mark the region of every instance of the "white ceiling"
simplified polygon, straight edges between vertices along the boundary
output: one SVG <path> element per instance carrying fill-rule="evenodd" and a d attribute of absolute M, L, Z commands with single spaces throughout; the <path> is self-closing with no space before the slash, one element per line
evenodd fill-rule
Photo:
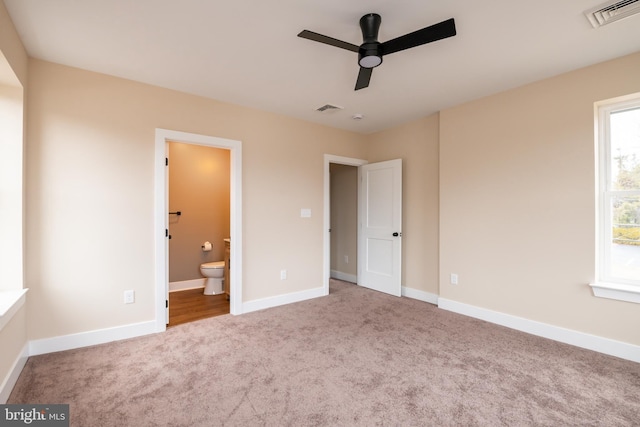
<path fill-rule="evenodd" d="M 602 61 L 640 51 L 640 14 L 594 30 L 583 13 L 604 0 L 428 0 L 273 0 L 3 0 L 31 57 L 143 82 L 362 133 L 371 133 L 425 116 L 454 105 Z M 457 36 L 386 56 L 382 65 L 374 70 L 369 88 L 353 91 L 358 71 L 357 54 L 297 37 L 303 28 L 358 45 L 362 43 L 358 21 L 361 16 L 374 11 L 383 17 L 378 40 L 382 42 L 453 17 L 456 22 Z M 323 114 L 314 109 L 330 102 L 345 109 Z M 360 122 L 350 118 L 358 112 L 365 117 Z"/>

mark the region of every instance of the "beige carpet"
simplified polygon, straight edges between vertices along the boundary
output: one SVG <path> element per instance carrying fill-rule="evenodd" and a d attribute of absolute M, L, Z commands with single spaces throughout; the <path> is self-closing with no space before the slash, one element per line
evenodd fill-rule
<path fill-rule="evenodd" d="M 235 317 L 227 315 L 178 326 L 160 334 L 81 349 L 29 358 L 8 403 L 70 403 L 71 426 L 422 426 L 640 426 L 640 364 L 553 342 L 445 311 L 416 300 L 397 298 L 332 280 L 330 296 Z"/>

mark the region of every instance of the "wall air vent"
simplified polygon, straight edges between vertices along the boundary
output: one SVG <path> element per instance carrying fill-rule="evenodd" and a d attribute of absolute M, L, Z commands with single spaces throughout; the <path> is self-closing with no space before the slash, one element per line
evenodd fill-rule
<path fill-rule="evenodd" d="M 330 104 L 326 104 L 316 109 L 316 111 L 323 112 L 330 112 L 336 110 L 341 110 L 344 108 L 343 107 L 335 105 Z"/>
<path fill-rule="evenodd" d="M 618 1 L 610 1 L 588 10 L 584 12 L 584 13 L 594 28 L 598 28 L 608 24 L 628 17 L 640 13 L 640 0 L 620 0 Z"/>

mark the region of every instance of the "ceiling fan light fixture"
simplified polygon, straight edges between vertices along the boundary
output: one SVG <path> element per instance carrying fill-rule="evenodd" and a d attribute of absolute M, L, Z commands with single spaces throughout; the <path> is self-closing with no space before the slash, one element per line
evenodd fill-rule
<path fill-rule="evenodd" d="M 361 67 L 370 69 L 379 66 L 382 62 L 382 54 L 381 47 L 379 42 L 369 42 L 362 45 L 359 50 L 359 58 L 358 62 Z"/>
<path fill-rule="evenodd" d="M 382 57 L 374 55 L 369 55 L 371 56 L 365 56 L 360 58 L 359 63 L 360 66 L 364 68 L 374 68 L 381 64 L 382 62 Z"/>

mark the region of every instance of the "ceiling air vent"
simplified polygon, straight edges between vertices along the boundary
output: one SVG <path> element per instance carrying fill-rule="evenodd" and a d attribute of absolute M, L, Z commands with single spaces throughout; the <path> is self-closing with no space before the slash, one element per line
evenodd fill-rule
<path fill-rule="evenodd" d="M 316 109 L 316 111 L 323 112 L 329 112 L 335 110 L 341 110 L 344 108 L 343 107 L 335 105 L 330 104 L 326 104 Z"/>
<path fill-rule="evenodd" d="M 608 24 L 628 17 L 640 13 L 640 0 L 624 0 L 620 1 L 610 1 L 588 10 L 584 12 L 594 28 L 598 28 Z"/>

